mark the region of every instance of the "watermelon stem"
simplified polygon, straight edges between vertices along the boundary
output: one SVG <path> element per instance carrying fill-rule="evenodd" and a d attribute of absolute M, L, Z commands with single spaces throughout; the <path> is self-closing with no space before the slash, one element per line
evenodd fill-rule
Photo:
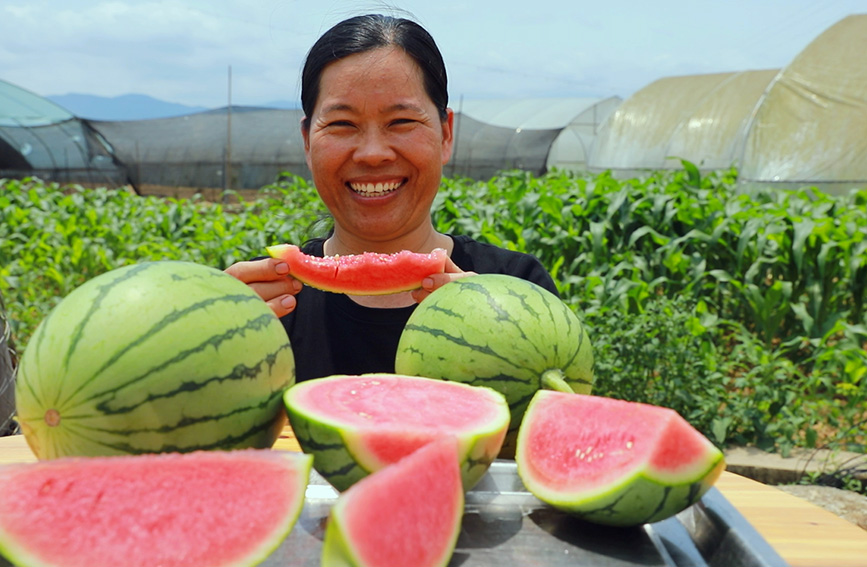
<path fill-rule="evenodd" d="M 563 372 L 558 368 L 554 368 L 543 371 L 541 378 L 541 386 L 546 389 L 567 393 L 574 393 L 574 391 L 565 379 Z"/>

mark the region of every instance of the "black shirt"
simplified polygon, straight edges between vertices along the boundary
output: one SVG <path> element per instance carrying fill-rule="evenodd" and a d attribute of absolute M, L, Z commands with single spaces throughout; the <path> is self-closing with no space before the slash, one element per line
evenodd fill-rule
<path fill-rule="evenodd" d="M 294 311 L 281 319 L 290 339 L 295 357 L 297 381 L 337 374 L 394 373 L 394 361 L 401 333 L 416 305 L 398 308 L 374 308 L 361 306 L 345 295 L 321 291 L 305 285 L 296 297 L 297 305 Z M 478 242 L 466 236 L 451 236 L 455 244 L 451 258 L 457 266 L 466 272 L 507 274 L 531 281 L 558 295 L 554 281 L 536 257 L 528 254 L 506 250 L 495 246 Z M 312 239 L 301 248 L 308 255 L 323 257 L 324 239 Z"/>

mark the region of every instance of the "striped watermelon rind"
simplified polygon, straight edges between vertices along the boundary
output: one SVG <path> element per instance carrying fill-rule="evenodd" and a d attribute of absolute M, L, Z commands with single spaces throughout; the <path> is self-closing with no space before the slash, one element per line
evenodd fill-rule
<path fill-rule="evenodd" d="M 537 390 L 543 388 L 587 394 L 591 391 L 594 378 L 594 360 L 590 339 L 576 314 L 558 297 L 536 284 L 513 276 L 498 274 L 482 274 L 455 280 L 436 290 L 419 305 L 410 317 L 400 338 L 395 361 L 395 372 L 461 382 L 494 388 L 505 396 L 511 409 L 511 424 L 502 456 L 512 456 L 518 428 L 528 404 Z"/>
<path fill-rule="evenodd" d="M 344 491 L 363 478 L 392 464 L 395 460 L 384 460 L 369 449 L 371 439 L 383 439 L 383 445 L 393 441 L 396 446 L 406 446 L 405 453 L 447 435 L 457 438 L 461 466 L 461 474 L 465 488 L 469 490 L 481 479 L 499 453 L 509 425 L 510 414 L 507 402 L 501 394 L 491 389 L 418 377 L 383 374 L 370 374 L 359 376 L 339 375 L 305 381 L 285 390 L 284 401 L 290 423 L 302 450 L 314 456 L 314 469 L 339 491 Z M 323 414 L 305 397 L 305 393 L 320 386 L 339 387 L 341 382 L 348 383 L 356 379 L 373 380 L 399 380 L 411 384 L 433 385 L 440 384 L 455 398 L 465 393 L 482 400 L 492 417 L 472 427 L 460 430 L 445 429 L 434 421 L 435 415 L 427 425 L 408 424 L 397 431 L 377 423 L 377 416 L 373 415 L 369 426 L 360 427 L 340 418 Z M 420 415 L 429 408 L 418 407 Z"/>
<path fill-rule="evenodd" d="M 295 381 L 294 356 L 284 328 L 259 296 L 247 285 L 217 269 L 187 262 L 163 261 L 142 263 L 116 269 L 89 280 L 65 297 L 38 326 L 26 348 L 17 373 L 16 395 L 18 419 L 30 446 L 39 459 L 76 455 L 84 456 L 271 447 L 285 424 L 281 393 Z"/>
<path fill-rule="evenodd" d="M 543 502 L 585 520 L 603 525 L 632 526 L 660 521 L 675 515 L 698 501 L 713 485 L 725 468 L 724 454 L 673 410 L 620 400 L 540 390 L 530 403 L 518 436 L 516 458 L 518 473 L 527 489 Z M 612 466 L 604 459 L 607 452 L 625 453 L 623 447 L 612 449 L 612 440 L 621 438 L 627 428 L 635 427 L 631 416 L 641 412 L 651 415 L 642 431 L 629 430 L 630 448 L 641 454 L 632 462 L 627 458 Z M 568 471 L 557 477 L 549 473 L 542 460 L 568 464 Z M 584 469 L 582 460 L 598 456 L 603 464 L 596 469 Z M 593 406 L 602 407 L 603 411 L 595 411 Z"/>

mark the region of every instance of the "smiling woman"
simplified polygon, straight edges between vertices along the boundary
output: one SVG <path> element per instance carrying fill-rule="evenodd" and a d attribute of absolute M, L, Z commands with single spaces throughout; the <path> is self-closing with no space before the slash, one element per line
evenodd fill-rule
<path fill-rule="evenodd" d="M 452 109 L 448 108 L 447 79 L 444 62 L 434 40 L 425 29 L 408 19 L 372 14 L 350 18 L 329 29 L 311 48 L 302 72 L 302 131 L 306 160 L 319 196 L 334 218 L 334 230 L 327 239 L 314 239 L 302 245 L 303 253 L 314 256 L 360 254 L 367 252 L 390 254 L 405 250 L 427 254 L 440 247 L 449 253 L 444 272 L 425 277 L 421 289 L 382 296 L 350 296 L 326 292 L 300 285 L 286 263 L 272 257 L 237 263 L 225 270 L 256 290 L 282 321 L 294 348 L 298 381 L 330 375 L 394 371 L 394 359 L 400 335 L 416 304 L 434 290 L 452 280 L 477 273 L 503 273 L 533 281 L 556 294 L 552 278 L 535 257 L 494 247 L 463 236 L 436 232 L 431 219 L 431 207 L 440 185 L 443 166 L 450 160 L 454 138 Z"/>
<path fill-rule="evenodd" d="M 305 121 L 303 131 L 307 161 L 319 194 L 334 217 L 334 233 L 326 244 L 327 254 L 355 253 L 385 244 L 389 252 L 429 246 L 451 248 L 447 238 L 435 232 L 431 223 L 430 208 L 439 186 L 443 166 L 451 156 L 453 115 L 449 109 L 442 121 L 436 107 L 423 88 L 422 71 L 410 56 L 400 48 L 384 47 L 348 56 L 327 66 L 320 76 L 320 98 Z"/>

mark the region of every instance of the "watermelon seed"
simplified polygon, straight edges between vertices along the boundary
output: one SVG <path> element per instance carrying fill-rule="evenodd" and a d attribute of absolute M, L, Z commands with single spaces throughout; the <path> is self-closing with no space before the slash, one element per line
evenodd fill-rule
<path fill-rule="evenodd" d="M 60 413 L 55 409 L 50 409 L 45 412 L 44 420 L 49 427 L 55 427 L 59 425 L 61 420 Z"/>

